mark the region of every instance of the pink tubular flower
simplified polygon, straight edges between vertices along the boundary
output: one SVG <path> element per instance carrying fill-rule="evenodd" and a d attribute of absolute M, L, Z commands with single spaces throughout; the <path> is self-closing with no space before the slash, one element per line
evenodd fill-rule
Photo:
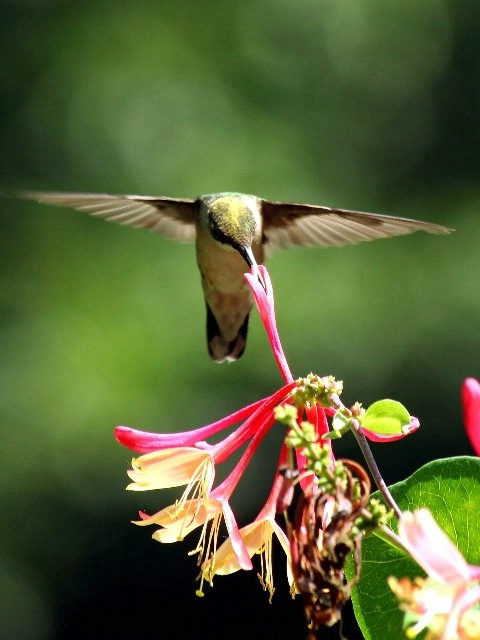
<path fill-rule="evenodd" d="M 467 378 L 464 382 L 462 388 L 462 399 L 464 422 L 467 435 L 476 454 L 480 457 L 480 382 L 474 378 Z"/>
<path fill-rule="evenodd" d="M 245 273 L 244 277 L 251 289 L 274 354 L 281 373 L 286 383 L 293 381 L 293 377 L 287 362 L 280 340 L 276 325 L 273 290 L 268 272 L 262 264 L 257 267 L 253 267 L 250 273 Z"/>
<path fill-rule="evenodd" d="M 331 440 L 323 438 L 329 430 L 328 424 L 325 411 L 317 405 L 305 408 L 307 420 L 313 425 L 318 443 L 330 449 L 330 455 L 332 466 L 335 459 L 331 447 Z M 314 480 L 313 474 L 303 474 L 299 481 L 303 491 L 307 491 Z M 306 457 L 302 450 L 296 450 L 296 459 L 298 469 L 306 469 Z"/>
<path fill-rule="evenodd" d="M 257 554 L 261 556 L 261 571 L 259 575 L 262 586 L 270 594 L 270 600 L 274 592 L 272 554 L 272 537 L 276 535 L 287 557 L 287 572 L 289 583 L 292 589 L 293 579 L 291 568 L 291 560 L 290 547 L 287 535 L 275 520 L 277 508 L 277 502 L 284 483 L 284 476 L 277 470 L 269 497 L 254 521 L 240 529 L 239 533 L 244 543 L 250 558 Z M 218 549 L 205 564 L 202 568 L 203 574 L 211 585 L 215 575 L 228 575 L 242 569 L 234 547 L 235 542 L 230 536 Z M 280 457 L 278 468 L 282 468 L 286 461 L 287 449 L 283 445 Z"/>
<path fill-rule="evenodd" d="M 407 613 L 409 624 L 407 632 L 408 637 L 414 637 L 423 630 L 428 628 L 427 640 L 458 640 L 480 638 L 480 611 L 474 607 L 480 603 L 480 567 L 469 565 L 459 551 L 437 524 L 427 509 L 420 509 L 413 512 L 404 512 L 399 522 L 399 536 L 405 548 L 427 574 L 427 579 L 417 579 L 414 583 L 406 578 L 399 580 L 390 577 L 389 585 L 400 600 L 403 608 Z"/>
<path fill-rule="evenodd" d="M 184 432 L 180 432 L 163 434 L 151 433 L 134 429 L 124 426 L 118 426 L 115 430 L 115 436 L 119 443 L 128 448 L 140 453 L 147 453 L 159 450 L 164 448 L 193 446 L 205 439 L 223 430 L 244 419 L 249 417 L 263 404 L 266 399 L 263 399 L 239 410 L 220 420 L 200 428 Z"/>
<path fill-rule="evenodd" d="M 287 449 L 296 455 L 299 485 L 304 492 L 317 485 L 316 468 L 311 463 L 312 450 L 327 453 L 321 464 L 329 468 L 334 461 L 330 439 L 326 436 L 329 429 L 327 418 L 340 407 L 345 409 L 347 417 L 354 415 L 340 404 L 341 383 L 337 384 L 333 377 L 321 378 L 312 374 L 295 381 L 287 363 L 276 327 L 272 286 L 266 269 L 259 265 L 244 276 L 251 288 L 277 363 L 285 384 L 274 393 L 221 419 L 193 430 L 176 433 L 151 433 L 123 426 L 114 429 L 117 441 L 142 455 L 132 461 L 132 469 L 127 473 L 132 481 L 127 488 L 133 492 L 174 487 L 185 487 L 182 495 L 175 503 L 151 515 L 140 513 L 139 526 L 157 525 L 157 529 L 152 537 L 163 544 L 181 540 L 191 532 L 200 529 L 200 539 L 194 552 L 198 552 L 201 569 L 201 583 L 197 593 L 202 596 L 203 581 L 211 583 L 215 575 L 225 575 L 241 569 L 252 569 L 252 555 L 259 554 L 262 562 L 261 582 L 272 597 L 273 583 L 271 554 L 273 536 L 277 537 L 287 557 L 287 572 L 292 585 L 289 539 L 275 520 L 277 508 L 287 509 L 293 493 L 293 480 L 277 471 L 269 497 L 255 520 L 240 529 L 230 505 L 231 497 L 262 440 L 275 423 L 287 432 L 301 432 L 306 423 L 308 430 L 308 444 L 283 444 L 280 462 L 285 463 Z M 221 484 L 214 486 L 217 467 L 243 446 L 244 450 L 236 466 Z M 217 550 L 217 541 L 221 524 L 226 526 L 228 538 Z M 208 439 L 233 426 L 230 433 L 212 445 Z M 329 500 L 325 504 L 324 515 L 329 516 Z M 290 412 L 287 422 L 280 416 Z"/>
<path fill-rule="evenodd" d="M 275 314 L 273 289 L 268 271 L 262 264 L 252 268 L 250 273 L 245 273 L 244 277 L 252 290 L 258 310 L 265 328 L 273 353 L 282 376 L 287 384 L 293 381 L 293 377 L 287 362 L 277 329 Z M 321 438 L 329 431 L 325 410 L 317 404 L 305 407 L 308 419 L 314 426 L 319 442 L 325 443 Z M 305 465 L 305 458 L 301 452 L 296 451 L 298 469 L 303 469 Z M 312 482 L 312 475 L 302 477 L 300 481 L 303 491 Z"/>
<path fill-rule="evenodd" d="M 135 523 L 142 526 L 153 524 L 161 525 L 152 537 L 160 542 L 172 542 L 182 539 L 197 528 L 203 527 L 196 551 L 201 553 L 202 578 L 211 581 L 211 559 L 215 557 L 220 524 L 223 520 L 226 524 L 232 551 L 239 569 L 251 569 L 250 552 L 247 548 L 229 504 L 230 498 L 261 441 L 276 422 L 275 409 L 284 403 L 292 403 L 292 392 L 299 384 L 293 380 L 270 396 L 218 421 L 189 433 L 173 434 L 153 434 L 124 427 L 117 427 L 115 434 L 119 442 L 147 453 L 132 461 L 132 468 L 128 473 L 133 482 L 126 488 L 139 491 L 181 486 L 186 486 L 184 493 L 176 503 L 151 516 L 141 513 L 141 520 Z M 212 489 L 216 465 L 223 462 L 248 440 L 248 445 L 234 469 L 220 485 Z M 238 428 L 213 446 L 198 437 L 208 437 L 240 420 L 244 419 Z M 274 524 L 272 528 L 280 538 L 280 528 Z M 202 586 L 197 592 L 202 595 Z M 155 446 L 160 448 L 152 451 Z"/>
<path fill-rule="evenodd" d="M 202 586 L 204 578 L 211 581 L 211 572 L 210 568 L 217 554 L 217 543 L 221 521 L 225 520 L 233 555 L 240 569 L 252 569 L 250 554 L 241 535 L 234 515 L 229 504 L 229 500 L 257 448 L 271 427 L 274 421 L 273 411 L 269 413 L 258 426 L 255 434 L 234 469 L 224 481 L 212 491 L 198 499 L 182 499 L 175 505 L 162 510 L 152 516 L 141 515 L 141 520 L 135 523 L 142 526 L 153 524 L 158 524 L 162 527 L 153 534 L 153 538 L 161 542 L 172 542 L 183 539 L 190 532 L 202 526 L 202 532 L 196 549 L 201 555 L 200 565 L 202 565 L 201 582 L 197 595 L 203 595 Z M 144 457 L 156 454 L 148 454 Z"/>

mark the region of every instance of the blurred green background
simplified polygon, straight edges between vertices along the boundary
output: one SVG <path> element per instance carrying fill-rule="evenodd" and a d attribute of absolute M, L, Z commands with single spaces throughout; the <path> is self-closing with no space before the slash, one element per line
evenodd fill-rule
<path fill-rule="evenodd" d="M 422 2 L 379 0 L 216 1 L 0 0 L 0 185 L 6 187 L 132 193 L 186 197 L 229 189 L 271 198 L 416 217 L 456 228 L 451 236 L 416 235 L 340 249 L 296 249 L 277 253 L 268 264 L 275 288 L 279 329 L 294 375 L 332 374 L 345 382 L 345 403 L 391 397 L 403 402 L 423 426 L 412 438 L 373 448 L 388 483 L 402 479 L 431 458 L 472 453 L 463 431 L 459 393 L 464 377 L 480 375 L 479 207 L 480 203 L 480 8 L 476 0 Z M 115 443 L 111 432 L 117 423 L 163 432 L 204 425 L 275 390 L 281 382 L 257 315 L 253 313 L 245 358 L 233 365 L 213 365 L 206 353 L 204 305 L 192 247 L 53 207 L 4 199 L 0 201 L 1 248 L 0 383 L 1 441 L 0 636 L 3 640 L 152 637 L 197 639 L 231 636 L 304 638 L 301 603 L 288 598 L 282 553 L 275 549 L 277 591 L 270 606 L 253 572 L 218 579 L 202 600 L 195 597 L 196 559 L 187 556 L 195 541 L 163 546 L 150 540 L 150 531 L 130 525 L 139 507 L 152 511 L 173 502 L 179 492 L 141 494 L 124 492 L 131 453 Z M 242 524 L 251 520 L 267 496 L 281 436 L 274 432 L 252 465 L 234 501 Z M 351 437 L 337 443 L 337 454 L 361 459 Z M 359 636 L 351 620 L 344 631 L 351 640 Z"/>

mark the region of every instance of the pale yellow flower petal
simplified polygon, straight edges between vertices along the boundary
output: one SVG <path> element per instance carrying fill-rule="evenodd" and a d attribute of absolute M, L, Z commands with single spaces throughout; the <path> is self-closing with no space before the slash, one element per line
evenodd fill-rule
<path fill-rule="evenodd" d="M 156 515 L 162 514 L 160 518 L 155 518 L 155 523 L 163 526 L 152 535 L 153 539 L 163 543 L 169 543 L 181 540 L 191 532 L 197 528 L 204 525 L 208 521 L 214 518 L 217 513 L 221 512 L 222 506 L 220 502 L 216 500 L 204 499 L 206 500 L 194 500 L 186 501 L 182 510 L 175 516 L 175 506 L 163 510 Z"/>
<path fill-rule="evenodd" d="M 212 485 L 214 476 L 214 465 L 209 452 L 192 447 L 180 447 L 156 451 L 142 456 L 132 461 L 132 469 L 127 472 L 133 482 L 127 486 L 127 489 L 137 491 L 160 489 L 180 486 L 200 481 L 205 488 L 205 494 L 209 491 Z"/>
<path fill-rule="evenodd" d="M 162 526 L 151 536 L 156 540 L 163 543 L 171 543 L 181 540 L 192 531 L 198 527 L 204 525 L 207 521 L 212 519 L 222 508 L 222 503 L 214 499 L 192 499 L 184 502 L 180 507 L 178 503 L 167 507 L 149 517 L 133 522 L 140 526 L 148 526 L 154 524 Z"/>
<path fill-rule="evenodd" d="M 261 554 L 261 571 L 260 578 L 263 586 L 272 596 L 274 589 L 273 585 L 272 562 L 271 552 L 272 548 L 272 539 L 274 534 L 277 536 L 287 557 L 287 572 L 290 586 L 293 582 L 293 575 L 291 569 L 291 561 L 290 548 L 287 536 L 273 518 L 258 519 L 239 530 L 250 558 L 257 554 Z M 208 561 L 204 571 L 212 577 L 216 575 L 228 575 L 242 569 L 233 550 L 232 542 L 229 538 L 219 547 L 215 555 Z"/>

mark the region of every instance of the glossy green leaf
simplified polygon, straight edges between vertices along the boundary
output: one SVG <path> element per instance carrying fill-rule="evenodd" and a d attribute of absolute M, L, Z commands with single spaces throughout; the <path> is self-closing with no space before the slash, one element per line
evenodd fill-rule
<path fill-rule="evenodd" d="M 422 507 L 429 508 L 440 526 L 453 541 L 471 564 L 480 565 L 480 529 L 478 525 L 478 506 L 480 502 L 480 459 L 471 457 L 455 457 L 431 462 L 420 469 L 406 480 L 391 487 L 391 493 L 402 510 L 412 510 Z M 399 610 L 397 602 L 387 584 L 388 577 L 393 575 L 398 578 L 405 576 L 412 578 L 425 575 L 423 571 L 413 560 L 372 534 L 363 541 L 361 579 L 351 594 L 356 617 L 366 640 L 399 640 L 402 636 L 403 613 Z M 396 529 L 396 520 L 392 519 L 391 526 Z M 346 572 L 352 577 L 352 565 Z"/>

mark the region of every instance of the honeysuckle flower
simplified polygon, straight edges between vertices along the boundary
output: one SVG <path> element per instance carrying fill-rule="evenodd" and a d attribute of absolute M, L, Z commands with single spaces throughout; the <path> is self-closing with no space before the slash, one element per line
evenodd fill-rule
<path fill-rule="evenodd" d="M 197 553 L 200 568 L 198 595 L 203 595 L 203 581 L 212 583 L 214 575 L 226 575 L 238 570 L 252 568 L 252 557 L 257 553 L 261 559 L 260 581 L 272 598 L 274 590 L 272 568 L 272 539 L 277 537 L 287 557 L 287 575 L 292 586 L 291 542 L 276 520 L 277 509 L 286 510 L 293 495 L 293 479 L 278 469 L 268 499 L 255 520 L 240 529 L 230 505 L 231 497 L 260 443 L 274 424 L 280 422 L 289 427 L 291 434 L 296 428 L 308 434 L 302 445 L 292 444 L 290 437 L 282 446 L 280 464 L 284 463 L 287 449 L 289 453 L 287 469 L 293 473 L 293 449 L 297 460 L 298 485 L 312 497 L 321 484 L 320 470 L 333 468 L 334 460 L 327 418 L 341 411 L 348 421 L 358 415 L 344 407 L 339 398 L 343 385 L 331 376 L 322 378 L 313 374 L 294 380 L 285 357 L 276 326 L 272 285 L 266 269 L 260 265 L 244 276 L 251 288 L 277 363 L 285 384 L 274 393 L 209 424 L 193 430 L 176 433 L 151 433 L 124 426 L 116 427 L 115 436 L 121 444 L 143 455 L 133 460 L 128 489 L 138 491 L 185 486 L 184 492 L 178 501 L 151 515 L 140 512 L 139 526 L 153 525 L 157 527 L 152 537 L 159 542 L 169 543 L 184 539 L 191 532 L 200 529 L 199 543 L 191 553 Z M 234 469 L 220 485 L 214 487 L 216 468 L 244 445 L 245 449 Z M 323 494 L 321 531 L 326 532 L 334 520 L 334 500 Z M 379 435 L 373 432 L 372 440 L 397 439 L 407 434 Z M 208 440 L 229 427 L 236 427 L 213 445 Z M 218 547 L 218 536 L 223 522 L 229 537 Z M 315 451 L 321 458 L 316 465 Z M 410 429 L 416 428 L 413 418 Z M 334 438 L 343 435 L 335 431 Z"/>
<path fill-rule="evenodd" d="M 230 506 L 229 500 L 257 448 L 275 421 L 272 409 L 261 414 L 261 421 L 256 423 L 256 431 L 236 466 L 226 479 L 212 491 L 201 492 L 199 498 L 189 499 L 184 495 L 180 502 L 151 516 L 141 515 L 141 520 L 135 523 L 141 525 L 158 524 L 162 527 L 153 534 L 153 538 L 160 542 L 172 542 L 183 539 L 187 534 L 202 526 L 200 540 L 195 551 L 201 555 L 198 563 L 202 565 L 201 584 L 197 593 L 201 596 L 203 579 L 212 580 L 206 567 L 212 564 L 212 558 L 216 557 L 218 535 L 221 522 L 225 521 L 234 554 L 241 569 L 252 569 L 250 557 Z M 158 455 L 157 453 L 147 454 L 142 458 Z M 169 453 L 168 448 L 161 453 Z"/>
<path fill-rule="evenodd" d="M 234 413 L 221 420 L 196 430 L 191 436 L 186 432 L 179 434 L 153 434 L 121 426 L 116 428 L 115 435 L 119 442 L 142 451 L 149 450 L 153 443 L 157 444 L 162 443 L 163 448 L 152 451 L 132 461 L 132 469 L 127 472 L 133 481 L 126 489 L 138 491 L 187 486 L 179 503 L 184 503 L 190 498 L 206 498 L 211 490 L 215 473 L 215 464 L 223 462 L 248 439 L 253 437 L 265 422 L 269 429 L 275 423 L 274 408 L 284 401 L 288 401 L 289 395 L 296 383 L 292 382 L 266 398 Z M 209 445 L 197 438 L 212 435 L 232 424 L 244 416 L 249 416 L 234 432 L 215 445 Z M 180 443 L 195 442 L 197 446 L 171 446 Z"/>
<path fill-rule="evenodd" d="M 286 383 L 293 382 L 293 377 L 287 362 L 277 329 L 274 308 L 274 299 L 273 290 L 268 272 L 263 265 L 253 267 L 250 273 L 245 273 L 244 277 L 251 289 L 261 318 L 267 333 L 273 352 L 281 373 Z"/>
<path fill-rule="evenodd" d="M 197 528 L 204 525 L 211 520 L 222 511 L 222 503 L 214 498 L 205 498 L 199 499 L 195 498 L 169 506 L 150 516 L 141 512 L 140 515 L 141 519 L 133 522 L 139 526 L 158 525 L 162 528 L 155 531 L 151 538 L 163 543 L 171 543 L 183 540 L 186 536 Z"/>
<path fill-rule="evenodd" d="M 264 505 L 254 521 L 243 527 L 239 531 L 251 559 L 254 555 L 260 555 L 261 561 L 260 580 L 264 590 L 268 591 L 271 600 L 274 592 L 272 554 L 272 538 L 276 535 L 287 558 L 287 576 L 291 588 L 293 583 L 293 576 L 291 568 L 291 560 L 290 547 L 287 535 L 275 520 L 278 500 L 284 481 L 284 477 L 281 472 L 277 471 L 270 493 Z M 211 585 L 215 575 L 228 575 L 237 571 L 242 568 L 234 548 L 234 541 L 230 536 L 217 550 L 215 554 L 206 562 L 202 572 Z M 278 469 L 282 469 L 286 461 L 287 449 L 284 444 L 281 452 Z"/>
<path fill-rule="evenodd" d="M 480 382 L 474 378 L 467 378 L 464 382 L 462 388 L 462 400 L 464 423 L 468 438 L 476 454 L 480 457 Z"/>
<path fill-rule="evenodd" d="M 267 398 L 264 398 L 237 411 L 219 420 L 200 428 L 183 432 L 167 433 L 154 433 L 137 430 L 126 426 L 119 426 L 115 428 L 114 434 L 116 438 L 123 446 L 140 453 L 147 453 L 166 448 L 194 446 L 196 444 L 228 427 L 249 417 L 264 403 Z"/>
<path fill-rule="evenodd" d="M 407 636 L 414 639 L 423 629 L 428 629 L 426 640 L 471 640 L 480 638 L 480 611 L 478 607 L 480 600 L 480 568 L 469 564 L 452 542 L 436 523 L 428 509 L 419 509 L 413 512 L 404 512 L 399 523 L 399 537 L 405 548 L 427 574 L 427 578 L 414 580 L 390 578 L 389 585 L 401 602 L 402 609 L 406 611 Z"/>
<path fill-rule="evenodd" d="M 263 587 L 270 594 L 270 600 L 274 592 L 272 554 L 272 538 L 276 535 L 287 557 L 287 572 L 289 583 L 292 584 L 290 549 L 288 538 L 283 530 L 272 515 L 266 513 L 258 516 L 254 521 L 239 530 L 250 558 L 257 554 L 261 556 L 261 568 L 259 576 Z M 241 569 L 237 554 L 234 551 L 231 537 L 218 548 L 212 563 L 206 566 L 204 573 L 211 583 L 214 575 L 228 575 Z"/>
<path fill-rule="evenodd" d="M 329 429 L 325 413 L 323 409 L 316 404 L 313 404 L 304 408 L 305 413 L 310 431 L 309 445 L 321 447 L 328 449 L 331 464 L 333 465 L 334 459 L 330 440 L 323 437 L 328 433 Z M 314 472 L 305 472 L 308 467 L 306 448 L 294 445 L 296 454 L 297 468 L 303 471 L 299 478 L 299 483 L 303 491 L 307 491 L 315 480 Z M 287 405 L 277 408 L 275 417 L 291 427 L 290 435 L 294 431 L 302 430 L 303 422 L 296 407 L 291 407 Z"/>
<path fill-rule="evenodd" d="M 164 447 L 146 454 L 133 461 L 129 476 L 133 481 L 127 488 L 138 491 L 187 485 L 183 495 L 176 504 L 166 508 L 151 516 L 142 515 L 138 525 L 158 524 L 161 528 L 152 537 L 161 542 L 171 542 L 180 539 L 202 525 L 201 541 L 207 539 L 207 525 L 211 525 L 207 547 L 201 542 L 197 550 L 201 549 L 204 560 L 215 556 L 216 540 L 221 519 L 225 519 L 230 536 L 229 540 L 240 568 L 251 568 L 248 550 L 235 522 L 228 500 L 260 442 L 276 421 L 275 410 L 281 405 L 298 402 L 293 392 L 307 383 L 303 379 L 286 384 L 270 396 L 221 420 L 196 430 L 191 434 L 153 434 L 124 427 L 117 427 L 116 436 L 119 441 L 142 451 L 149 450 L 154 444 Z M 263 530 L 260 546 L 266 549 L 265 572 L 265 584 L 271 585 L 271 566 L 268 537 L 274 534 L 287 546 L 286 536 L 275 522 L 275 504 L 282 479 L 279 475 L 274 483 L 275 491 L 251 530 Z M 221 485 L 212 490 L 216 464 L 223 462 L 249 438 L 250 442 L 235 469 Z M 328 430 L 325 415 L 317 405 L 305 406 L 305 414 L 313 423 L 318 439 Z M 198 437 L 207 437 L 232 424 L 240 418 L 247 418 L 236 430 L 215 445 L 211 445 Z M 211 564 L 204 563 L 203 577 L 211 581 Z M 168 446 L 194 442 L 195 446 Z"/>
<path fill-rule="evenodd" d="M 305 413 L 308 422 L 313 425 L 315 440 L 320 446 L 324 446 L 329 448 L 331 452 L 331 440 L 323 437 L 329 432 L 329 428 L 325 412 L 318 404 L 314 404 L 313 406 L 305 407 Z M 303 461 L 303 457 L 300 455 L 296 458 Z M 334 461 L 333 453 L 331 454 L 332 465 Z M 299 465 L 304 469 L 305 464 Z"/>
<path fill-rule="evenodd" d="M 208 494 L 212 486 L 214 477 L 214 463 L 212 457 L 208 451 L 203 450 L 192 447 L 174 447 L 152 452 L 132 460 L 132 470 L 126 471 L 133 482 L 126 487 L 130 490 L 141 491 L 189 485 L 201 485 L 200 495 L 204 496 Z"/>
<path fill-rule="evenodd" d="M 189 445 L 196 448 L 208 451 L 216 463 L 223 462 L 234 451 L 255 434 L 258 428 L 258 423 L 267 415 L 273 416 L 273 409 L 284 402 L 289 401 L 291 391 L 297 386 L 297 382 L 293 381 L 282 387 L 273 394 L 242 409 L 220 420 L 190 432 L 158 434 L 142 431 L 123 426 L 115 427 L 115 438 L 123 445 L 136 451 L 152 453 L 160 449 L 185 448 Z M 202 438 L 209 437 L 234 424 L 244 418 L 247 419 L 231 434 L 215 445 L 209 445 Z M 272 418 L 272 424 L 276 421 Z"/>
<path fill-rule="evenodd" d="M 152 538 L 160 543 L 171 543 L 183 540 L 186 536 L 197 528 L 202 527 L 201 534 L 195 549 L 190 554 L 198 553 L 200 558 L 199 564 L 216 552 L 217 541 L 221 524 L 224 521 L 232 543 L 232 548 L 240 568 L 246 570 L 252 569 L 252 565 L 247 550 L 239 533 L 239 529 L 224 488 L 212 493 L 211 498 L 189 500 L 179 505 L 172 505 L 151 516 L 141 513 L 141 520 L 133 522 L 140 526 L 147 526 L 153 524 L 162 526 L 153 533 Z"/>

